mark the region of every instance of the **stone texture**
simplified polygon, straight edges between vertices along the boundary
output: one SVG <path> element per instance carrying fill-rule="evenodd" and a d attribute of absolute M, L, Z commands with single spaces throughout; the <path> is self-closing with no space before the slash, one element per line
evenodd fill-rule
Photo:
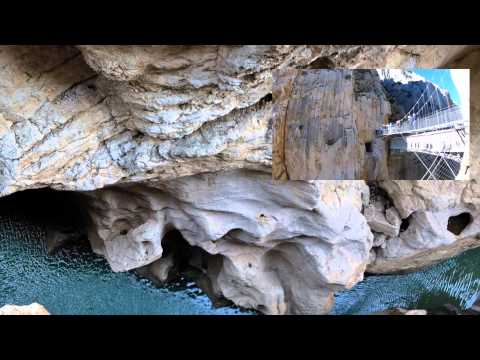
<path fill-rule="evenodd" d="M 393 237 L 398 235 L 400 223 L 396 226 L 387 221 L 384 210 L 379 209 L 372 205 L 369 206 L 364 209 L 364 215 L 371 230 L 375 232 L 381 233 L 385 235 Z"/>
<path fill-rule="evenodd" d="M 2 72 L 0 83 L 0 190 L 2 195 L 28 188 L 51 186 L 59 189 L 90 190 L 117 183 L 153 179 L 169 179 L 203 172 L 239 168 L 269 171 L 271 160 L 270 102 L 266 100 L 271 92 L 273 69 L 289 67 L 316 67 L 327 59 L 336 67 L 353 67 L 409 66 L 413 58 L 423 66 L 440 66 L 469 49 L 464 46 L 353 46 L 344 45 L 284 46 L 80 46 L 81 54 L 76 48 L 61 46 L 4 46 L 0 48 L 0 65 Z"/>
<path fill-rule="evenodd" d="M 370 70 L 297 70 L 286 69 L 276 71 L 273 93 L 274 107 L 273 130 L 273 165 L 272 172 L 275 179 L 290 180 L 375 180 L 388 178 L 386 149 L 384 141 L 376 138 L 375 130 L 386 123 L 390 115 L 390 106 L 376 71 Z"/>
<path fill-rule="evenodd" d="M 478 179 L 480 175 L 480 168 L 478 159 L 475 155 L 480 153 L 480 82 L 480 49 L 476 47 L 467 52 L 463 52 L 460 57 L 444 65 L 447 67 L 463 69 L 470 69 L 470 179 Z"/>
<path fill-rule="evenodd" d="M 172 253 L 159 259 L 150 264 L 149 269 L 152 274 L 161 282 L 164 283 L 168 280 L 170 272 L 174 267 L 174 257 Z"/>
<path fill-rule="evenodd" d="M 480 53 L 476 46 L 383 45 L 379 46 L 326 45 L 306 46 L 261 46 L 0 46 L 0 196 L 21 190 L 44 187 L 85 192 L 90 216 L 89 239 L 95 251 L 104 255 L 115 271 L 122 271 L 148 265 L 163 257 L 161 238 L 168 231 L 178 229 L 188 242 L 211 254 L 207 273 L 211 281 L 211 291 L 223 295 L 237 304 L 273 314 L 296 313 L 326 313 L 332 307 L 334 291 L 351 287 L 362 278 L 367 262 L 370 271 L 387 272 L 418 268 L 478 245 L 478 162 L 472 156 L 471 183 L 380 182 L 403 220 L 411 215 L 409 227 L 397 236 L 376 241 L 379 247 L 373 247 L 373 235 L 361 210 L 371 202 L 365 182 L 275 182 L 271 180 L 272 140 L 272 71 L 290 66 L 306 69 L 330 67 L 366 68 L 445 67 L 470 68 L 472 80 L 471 150 L 478 151 Z M 447 231 L 448 217 L 469 211 L 474 220 L 457 236 Z"/>
<path fill-rule="evenodd" d="M 50 315 L 48 311 L 47 311 L 45 307 L 37 303 L 33 303 L 29 305 L 20 306 L 16 305 L 5 305 L 0 308 L 0 315 Z"/>
<path fill-rule="evenodd" d="M 0 137 L 1 191 L 3 195 L 23 189 L 49 185 L 59 189 L 89 190 L 124 181 L 173 178 L 203 172 L 237 168 L 268 169 L 271 159 L 270 111 L 271 105 L 267 95 L 271 92 L 271 69 L 294 57 L 295 47 L 281 46 L 207 47 L 175 47 L 165 46 L 143 47 L 107 47 L 103 50 L 81 47 L 87 61 L 100 75 L 96 74 L 83 60 L 80 51 L 70 47 L 6 46 L 0 49 L 0 64 L 2 71 L 0 82 L 0 111 L 2 115 Z M 110 51 L 113 56 L 96 62 L 93 58 Z M 135 61 L 140 62 L 139 69 L 133 70 Z M 97 62 L 107 67 L 101 71 Z M 156 59 L 150 65 L 147 59 Z M 110 63 L 112 57 L 119 62 Z"/>
<path fill-rule="evenodd" d="M 432 260 L 432 251 L 437 250 L 442 259 L 455 254 L 464 249 L 480 245 L 480 239 L 476 239 L 480 231 L 480 223 L 478 222 L 480 193 L 476 182 L 458 181 L 408 181 L 392 180 L 383 182 L 379 185 L 386 190 L 399 214 L 404 219 L 408 219 L 408 227 L 397 236 L 389 238 L 383 247 L 378 249 L 376 258 L 374 263 L 369 265 L 369 272 L 389 272 L 400 270 L 416 268 L 431 264 Z M 463 213 L 471 214 L 471 222 L 457 235 L 448 230 L 449 218 Z"/>
<path fill-rule="evenodd" d="M 114 271 L 124 271 L 140 267 L 153 262 L 162 256 L 162 239 L 168 230 L 178 229 L 191 246 L 198 246 L 213 255 L 223 255 L 218 270 L 212 280 L 217 291 L 241 306 L 255 308 L 270 314 L 297 313 L 325 313 L 333 304 L 333 291 L 351 287 L 362 278 L 368 259 L 373 237 L 361 213 L 362 197 L 368 196 L 368 187 L 362 182 L 331 183 L 318 181 L 304 182 L 274 182 L 269 174 L 240 170 L 227 172 L 204 174 L 180 178 L 147 186 L 136 185 L 91 192 L 90 210 L 94 224 L 90 228 L 89 238 L 97 252 L 105 256 Z"/>

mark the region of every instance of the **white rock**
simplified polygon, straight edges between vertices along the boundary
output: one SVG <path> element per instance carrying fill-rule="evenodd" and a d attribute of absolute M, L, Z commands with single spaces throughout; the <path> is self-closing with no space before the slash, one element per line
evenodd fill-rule
<path fill-rule="evenodd" d="M 173 254 L 168 255 L 170 256 L 163 257 L 155 261 L 149 265 L 149 269 L 152 274 L 161 282 L 165 282 L 168 280 L 170 272 L 174 266 L 174 258 Z"/>
<path fill-rule="evenodd" d="M 31 303 L 33 304 L 21 306 L 17 305 L 5 305 L 0 308 L 0 315 L 50 315 L 49 313 L 43 305 L 36 303 Z"/>
<path fill-rule="evenodd" d="M 374 240 L 372 246 L 375 247 L 384 247 L 385 243 L 387 239 L 387 235 L 380 233 L 374 233 Z"/>
<path fill-rule="evenodd" d="M 397 233 L 394 235 L 398 235 L 398 232 L 400 228 L 401 223 L 401 219 L 399 214 L 397 210 L 393 207 L 390 207 L 386 209 L 385 214 L 386 220 L 397 229 L 398 229 Z"/>
<path fill-rule="evenodd" d="M 333 303 L 333 291 L 351 287 L 362 278 L 368 259 L 373 237 L 361 213 L 362 195 L 369 190 L 364 182 L 353 181 L 348 183 L 323 181 L 297 182 L 274 182 L 269 174 L 247 171 L 231 171 L 192 176 L 148 186 L 138 185 L 124 189 L 107 189 L 89 194 L 93 199 L 90 210 L 93 226 L 90 230 L 90 237 L 96 245 L 96 251 L 104 255 L 114 271 L 126 271 L 155 261 L 161 253 L 161 240 L 165 232 L 173 227 L 178 230 L 191 245 L 197 246 L 212 254 L 222 254 L 223 264 L 215 280 L 217 289 L 225 296 L 241 306 L 257 308 L 267 313 L 324 313 Z M 156 229 L 156 235 L 147 239 L 142 235 L 145 224 Z M 131 226 L 128 234 L 121 234 L 122 223 Z M 285 270 L 291 266 L 300 262 L 304 265 Z M 158 250 L 145 253 L 145 247 Z"/>
<path fill-rule="evenodd" d="M 394 225 L 387 221 L 386 217 L 383 210 L 380 210 L 374 206 L 371 205 L 366 207 L 364 211 L 364 215 L 367 220 L 368 224 L 373 231 L 377 232 L 393 237 L 398 235 L 399 229 L 400 224 Z"/>

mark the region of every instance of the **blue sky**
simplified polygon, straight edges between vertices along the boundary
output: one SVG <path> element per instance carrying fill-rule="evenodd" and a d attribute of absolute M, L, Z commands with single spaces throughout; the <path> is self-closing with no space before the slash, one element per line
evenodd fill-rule
<path fill-rule="evenodd" d="M 452 80 L 449 69 L 414 69 L 411 71 L 421 76 L 435 84 L 441 88 L 447 90 L 450 94 L 451 99 L 453 100 L 455 104 L 460 105 L 460 98 L 457 90 Z"/>

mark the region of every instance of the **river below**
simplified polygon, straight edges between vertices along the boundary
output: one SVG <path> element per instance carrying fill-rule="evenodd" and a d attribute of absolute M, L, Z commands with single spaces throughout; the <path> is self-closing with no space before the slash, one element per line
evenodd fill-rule
<path fill-rule="evenodd" d="M 47 253 L 44 228 L 19 215 L 2 213 L 0 217 L 0 306 L 7 304 L 25 305 L 34 302 L 42 303 L 52 314 L 228 314 L 255 314 L 232 306 L 214 308 L 208 297 L 192 282 L 184 280 L 172 286 L 159 288 L 132 272 L 113 273 L 103 258 L 93 253 L 87 246 L 73 245 L 52 255 Z M 434 309 L 448 303 L 463 308 L 470 307 L 480 293 L 480 247 L 416 273 L 387 276 L 369 276 L 350 290 L 336 294 L 336 304 L 331 314 L 365 314 L 396 307 Z"/>

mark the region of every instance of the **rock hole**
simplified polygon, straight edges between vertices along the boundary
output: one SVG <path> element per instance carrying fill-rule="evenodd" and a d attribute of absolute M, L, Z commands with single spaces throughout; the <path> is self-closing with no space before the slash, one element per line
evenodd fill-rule
<path fill-rule="evenodd" d="M 94 91 L 98 88 L 95 87 L 97 86 L 93 84 L 89 84 L 88 86 L 87 84 L 87 88 Z"/>
<path fill-rule="evenodd" d="M 166 257 L 173 254 L 175 265 L 178 271 L 184 270 L 189 264 L 189 259 L 191 258 L 192 254 L 193 247 L 189 244 L 178 230 L 171 230 L 165 234 L 161 242 L 163 251 L 162 257 Z"/>
<path fill-rule="evenodd" d="M 271 102 L 273 98 L 272 93 L 270 93 L 266 95 L 263 99 L 264 102 Z"/>
<path fill-rule="evenodd" d="M 316 59 L 311 63 L 308 66 L 309 69 L 331 69 L 335 68 L 335 65 L 332 60 L 331 60 L 327 57 L 323 56 Z"/>
<path fill-rule="evenodd" d="M 410 224 L 411 218 L 412 215 L 411 215 L 404 219 L 402 219 L 400 226 L 400 233 L 406 231 L 408 228 Z"/>
<path fill-rule="evenodd" d="M 90 249 L 90 245 L 87 237 L 87 228 L 88 216 L 86 210 L 86 196 L 72 191 L 59 191 L 48 188 L 35 189 L 22 191 L 0 198 L 0 217 L 4 214 L 7 216 L 21 219 L 40 227 L 45 231 L 45 238 L 46 250 L 50 253 L 55 252 L 68 245 L 74 244 L 86 248 Z"/>
<path fill-rule="evenodd" d="M 120 235 L 126 235 L 128 232 L 128 230 L 124 229 L 120 231 Z"/>
<path fill-rule="evenodd" d="M 367 153 L 371 153 L 372 151 L 372 142 L 366 142 L 365 145 L 365 150 Z"/>
<path fill-rule="evenodd" d="M 337 140 L 338 139 L 330 138 L 328 140 L 327 138 L 326 144 L 329 146 L 331 146 L 335 144 Z"/>
<path fill-rule="evenodd" d="M 456 235 L 460 235 L 465 228 L 471 223 L 472 223 L 473 219 L 470 213 L 466 212 L 464 212 L 458 215 L 449 217 L 448 221 L 447 230 Z"/>
<path fill-rule="evenodd" d="M 376 181 L 367 181 L 367 185 L 369 186 L 369 193 L 370 195 L 369 199 L 369 203 L 372 204 L 380 200 L 384 201 L 385 203 L 385 208 L 389 207 L 394 206 L 393 200 L 391 199 L 389 195 L 384 189 L 380 187 L 378 182 Z"/>
<path fill-rule="evenodd" d="M 161 242 L 163 250 L 162 258 L 173 257 L 173 265 L 169 272 L 167 283 L 170 288 L 184 288 L 188 282 L 194 282 L 210 299 L 215 307 L 232 306 L 232 303 L 214 290 L 211 278 L 215 278 L 220 270 L 223 260 L 223 256 L 219 255 L 212 255 L 199 247 L 190 245 L 179 230 L 173 229 L 165 234 Z M 135 270 L 138 274 L 151 280 L 154 284 L 164 287 L 165 283 L 159 282 L 149 270 L 148 266 Z"/>
<path fill-rule="evenodd" d="M 256 74 L 254 73 L 249 73 L 251 74 L 247 74 L 243 76 L 243 80 L 248 81 L 246 82 L 251 82 L 255 81 L 256 77 Z"/>

